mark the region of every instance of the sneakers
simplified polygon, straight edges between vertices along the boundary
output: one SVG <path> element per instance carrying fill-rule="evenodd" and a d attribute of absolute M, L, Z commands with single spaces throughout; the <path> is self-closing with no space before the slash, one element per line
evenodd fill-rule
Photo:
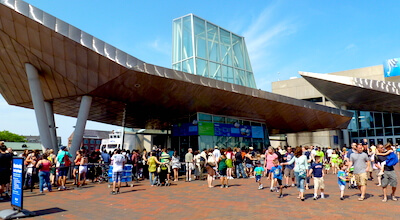
<path fill-rule="evenodd" d="M 281 194 L 277 197 L 279 198 L 283 198 L 283 194 Z"/>
<path fill-rule="evenodd" d="M 340 200 L 344 200 L 344 198 L 342 197 L 340 197 Z"/>
<path fill-rule="evenodd" d="M 228 188 L 230 186 L 226 185 L 225 184 L 225 188 Z"/>
<path fill-rule="evenodd" d="M 224 185 L 221 185 L 221 188 L 224 188 Z"/>
<path fill-rule="evenodd" d="M 323 195 L 321 195 L 321 199 L 325 199 L 325 196 Z"/>
<path fill-rule="evenodd" d="M 318 196 L 314 196 L 313 199 L 313 200 L 317 200 L 318 198 Z"/>
<path fill-rule="evenodd" d="M 293 187 L 296 185 L 294 184 L 290 185 Z"/>
<path fill-rule="evenodd" d="M 250 176 L 250 178 L 255 178 L 255 176 Z"/>
<path fill-rule="evenodd" d="M 280 189 L 278 188 L 276 188 L 276 192 L 280 192 Z"/>

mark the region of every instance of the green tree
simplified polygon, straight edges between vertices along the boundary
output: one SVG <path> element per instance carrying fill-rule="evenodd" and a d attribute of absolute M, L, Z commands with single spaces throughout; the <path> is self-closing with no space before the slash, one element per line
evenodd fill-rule
<path fill-rule="evenodd" d="M 4 130 L 5 131 L 0 131 L 0 140 L 8 142 L 26 142 L 26 141 L 25 137 L 8 131 Z"/>

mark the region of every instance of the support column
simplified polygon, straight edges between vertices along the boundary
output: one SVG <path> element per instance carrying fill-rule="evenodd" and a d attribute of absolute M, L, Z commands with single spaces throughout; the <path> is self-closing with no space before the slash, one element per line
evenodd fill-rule
<path fill-rule="evenodd" d="M 78 115 L 74 133 L 71 146 L 70 152 L 73 156 L 74 158 L 76 155 L 76 151 L 78 151 L 82 142 L 85 128 L 89 113 L 92 100 L 92 96 L 83 96 L 81 100 L 81 102 Z"/>
<path fill-rule="evenodd" d="M 345 145 L 346 143 L 346 146 L 348 149 L 351 145 L 350 140 L 349 133 L 348 129 L 342 129 L 343 135 L 343 140 Z M 347 106 L 344 105 L 340 107 L 340 109 L 345 110 L 347 110 Z"/>
<path fill-rule="evenodd" d="M 41 143 L 43 150 L 47 148 L 52 148 L 51 135 L 50 137 L 49 124 L 47 118 L 43 95 L 42 90 L 40 84 L 39 74 L 37 69 L 32 65 L 28 63 L 25 63 L 25 66 L 32 98 L 33 105 L 35 112 L 37 122 L 39 131 Z"/>
<path fill-rule="evenodd" d="M 46 102 L 48 101 L 44 102 L 46 110 L 47 118 L 49 124 L 49 128 L 52 145 L 52 150 L 53 148 L 56 153 L 58 150 L 58 145 L 56 128 L 54 116 L 53 107 L 51 102 Z"/>

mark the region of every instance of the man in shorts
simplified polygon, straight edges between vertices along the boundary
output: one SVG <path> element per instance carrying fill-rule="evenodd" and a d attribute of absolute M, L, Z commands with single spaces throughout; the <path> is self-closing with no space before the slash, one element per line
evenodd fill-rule
<path fill-rule="evenodd" d="M 121 154 L 121 150 L 117 149 L 115 154 L 111 157 L 111 160 L 113 167 L 112 177 L 113 181 L 113 187 L 112 194 L 114 195 L 120 192 L 121 180 L 124 167 L 124 166 L 126 162 L 126 158 L 125 156 Z M 116 191 L 116 186 L 118 186 L 118 188 Z"/>
<path fill-rule="evenodd" d="M 389 166 L 385 165 L 384 168 L 384 173 L 382 177 L 381 184 L 383 191 L 383 198 L 382 202 L 386 202 L 387 200 L 387 187 L 390 185 L 392 188 L 392 192 L 391 196 L 393 201 L 397 201 L 398 200 L 395 196 L 396 189 L 397 185 L 397 176 L 393 166 Z M 382 169 L 381 168 L 380 164 L 385 161 L 387 156 L 377 155 L 376 157 L 375 164 L 378 169 Z M 377 150 L 380 154 L 385 152 L 385 150 L 382 144 L 378 144 L 377 146 Z"/>
<path fill-rule="evenodd" d="M 65 187 L 66 181 L 66 176 L 68 175 L 69 167 L 71 163 L 70 158 L 72 158 L 72 156 L 68 151 L 67 147 L 66 146 L 62 146 L 59 151 L 56 159 L 59 164 L 59 168 L 58 172 L 59 180 L 61 185 L 59 186 L 58 190 L 64 190 L 67 188 Z"/>
<path fill-rule="evenodd" d="M 292 186 L 295 186 L 294 181 L 294 163 L 290 165 L 286 165 L 284 170 L 285 184 L 286 182 L 285 187 L 288 187 L 289 185 L 289 178 L 293 179 L 292 180 Z M 287 149 L 287 153 L 285 154 L 284 159 L 285 162 L 289 162 L 292 158 L 294 155 L 291 147 L 288 147 Z"/>
<path fill-rule="evenodd" d="M 357 185 L 361 192 L 361 196 L 357 199 L 362 202 L 365 198 L 366 189 L 368 177 L 367 178 L 367 173 L 370 168 L 370 160 L 367 154 L 363 152 L 364 150 L 364 146 L 363 148 L 362 144 L 358 144 L 357 147 L 356 152 L 352 153 L 350 157 L 349 168 L 347 169 L 350 169 L 350 167 L 354 166 L 354 170 L 353 173 L 354 173 Z"/>
<path fill-rule="evenodd" d="M 187 152 L 185 156 L 186 172 L 186 181 L 191 181 L 191 173 L 194 168 L 194 166 L 193 161 L 194 163 L 194 158 L 192 152 L 192 148 L 189 148 L 188 150 L 188 154 Z"/>

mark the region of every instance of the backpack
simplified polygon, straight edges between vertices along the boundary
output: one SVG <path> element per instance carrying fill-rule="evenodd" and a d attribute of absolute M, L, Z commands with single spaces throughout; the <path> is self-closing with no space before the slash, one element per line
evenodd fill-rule
<path fill-rule="evenodd" d="M 396 165 L 399 161 L 398 158 L 394 152 L 392 152 L 387 156 L 386 161 L 386 166 L 392 166 Z"/>
<path fill-rule="evenodd" d="M 64 162 L 64 166 L 67 167 L 69 167 L 71 164 L 71 162 L 67 154 L 68 153 L 64 153 L 63 160 L 62 161 Z"/>
<path fill-rule="evenodd" d="M 215 158 L 213 156 L 209 155 L 208 158 L 208 159 L 207 163 L 211 166 L 215 166 L 216 164 Z"/>

